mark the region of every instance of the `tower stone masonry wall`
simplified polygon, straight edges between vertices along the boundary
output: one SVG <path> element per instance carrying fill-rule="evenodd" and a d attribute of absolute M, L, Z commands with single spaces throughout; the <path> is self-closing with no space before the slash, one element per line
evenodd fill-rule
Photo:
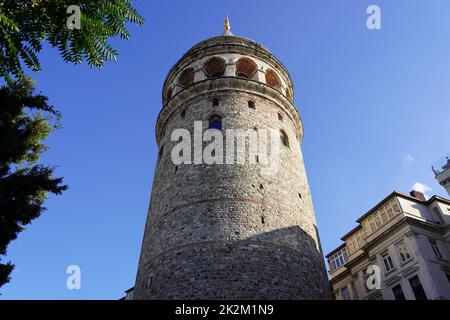
<path fill-rule="evenodd" d="M 158 119 L 157 136 L 160 153 L 154 177 L 152 193 L 134 293 L 135 299 L 328 299 L 330 295 L 307 178 L 300 146 L 303 135 L 302 123 L 290 97 L 284 93 L 293 88 L 289 75 L 282 65 L 265 49 L 251 40 L 232 36 L 208 39 L 189 51 L 172 69 L 165 84 L 164 91 L 170 86 L 174 95 L 167 99 Z M 176 129 L 184 128 L 193 134 L 195 121 L 202 121 L 204 131 L 212 114 L 222 116 L 223 133 L 227 129 L 256 129 L 271 128 L 285 131 L 289 146 L 280 145 L 280 168 L 274 175 L 264 175 L 261 171 L 262 164 L 231 165 L 227 164 L 174 164 L 171 159 L 172 148 L 179 142 L 171 142 L 171 133 Z M 277 73 L 283 85 L 279 88 L 272 88 L 263 82 L 258 75 L 251 79 L 240 78 L 230 73 L 236 60 L 244 55 L 258 63 L 258 72 L 264 73 L 269 67 Z M 221 77 L 209 78 L 202 74 L 201 64 L 209 58 L 218 55 L 227 61 L 226 69 Z M 196 79 L 187 87 L 175 89 L 177 76 L 188 67 L 196 69 Z M 248 103 L 251 99 L 255 104 L 255 108 L 249 108 Z M 219 105 L 213 106 L 212 99 L 218 99 Z"/>

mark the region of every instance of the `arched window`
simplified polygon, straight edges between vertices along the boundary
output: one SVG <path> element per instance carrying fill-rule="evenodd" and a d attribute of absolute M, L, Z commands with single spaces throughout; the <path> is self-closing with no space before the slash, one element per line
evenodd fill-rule
<path fill-rule="evenodd" d="M 183 71 L 178 79 L 178 84 L 179 84 L 184 87 L 188 87 L 190 85 L 194 82 L 195 73 L 193 68 L 188 68 Z"/>
<path fill-rule="evenodd" d="M 287 134 L 282 130 L 280 130 L 280 143 L 286 147 L 290 148 L 289 147 L 289 140 Z"/>
<path fill-rule="evenodd" d="M 209 78 L 216 78 L 221 76 L 224 74 L 226 62 L 223 58 L 215 57 L 214 57 L 210 59 L 203 65 L 203 69 L 206 74 Z"/>
<path fill-rule="evenodd" d="M 281 82 L 277 74 L 272 69 L 268 69 L 265 74 L 266 84 L 273 88 L 277 89 L 281 86 Z"/>
<path fill-rule="evenodd" d="M 164 97 L 164 98 L 166 102 L 171 99 L 172 95 L 172 88 L 169 87 L 166 91 Z"/>
<path fill-rule="evenodd" d="M 247 78 L 249 79 L 253 77 L 253 76 L 256 72 L 258 68 L 257 64 L 252 60 L 244 57 L 245 58 L 240 58 L 236 63 L 236 75 L 239 77 Z"/>
<path fill-rule="evenodd" d="M 291 102 L 292 100 L 292 94 L 289 88 L 287 88 L 286 91 L 286 96 Z"/>
<path fill-rule="evenodd" d="M 222 118 L 218 115 L 214 115 L 209 118 L 209 129 L 223 130 L 222 129 Z"/>
<path fill-rule="evenodd" d="M 218 98 L 214 98 L 212 101 L 212 106 L 219 106 L 219 99 Z"/>
<path fill-rule="evenodd" d="M 250 100 L 248 102 L 248 107 L 252 109 L 256 109 L 256 105 L 254 101 Z"/>

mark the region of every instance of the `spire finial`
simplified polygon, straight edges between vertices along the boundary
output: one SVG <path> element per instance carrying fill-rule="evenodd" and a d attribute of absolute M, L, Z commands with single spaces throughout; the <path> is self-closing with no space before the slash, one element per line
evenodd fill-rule
<path fill-rule="evenodd" d="M 224 31 L 225 29 L 224 35 L 227 36 L 234 35 L 231 32 L 231 25 L 230 27 L 229 17 L 227 13 L 226 16 L 224 27 Z"/>

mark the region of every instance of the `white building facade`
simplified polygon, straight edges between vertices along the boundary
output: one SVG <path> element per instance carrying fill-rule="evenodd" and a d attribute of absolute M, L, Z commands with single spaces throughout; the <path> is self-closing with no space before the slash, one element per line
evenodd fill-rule
<path fill-rule="evenodd" d="M 330 279 L 335 300 L 435 300 L 450 299 L 450 200 L 435 196 L 427 200 L 420 192 L 413 192 L 409 195 L 394 192 L 357 220 L 358 226 L 342 237 L 344 243 L 327 255 L 330 273 Z"/>

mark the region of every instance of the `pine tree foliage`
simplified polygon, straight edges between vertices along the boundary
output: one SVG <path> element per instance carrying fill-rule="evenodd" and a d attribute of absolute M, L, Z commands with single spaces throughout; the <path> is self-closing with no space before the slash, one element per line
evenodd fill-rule
<path fill-rule="evenodd" d="M 46 42 L 58 49 L 65 61 L 79 64 L 85 61 L 92 67 L 101 68 L 106 61 L 116 60 L 118 53 L 109 43 L 110 39 L 117 38 L 128 40 L 130 36 L 127 26 L 128 23 L 143 25 L 144 20 L 133 7 L 130 0 L 0 0 L 0 74 L 10 85 L 14 80 L 23 78 L 25 74 L 23 64 L 32 71 L 41 71 L 38 54 L 42 49 L 43 43 Z M 81 29 L 69 29 L 66 24 L 70 16 L 67 12 L 68 7 L 75 4 L 81 8 Z"/>
<path fill-rule="evenodd" d="M 43 203 L 49 193 L 60 194 L 68 188 L 62 184 L 62 178 L 53 178 L 54 168 L 37 163 L 42 153 L 49 148 L 43 143 L 53 129 L 58 128 L 60 117 L 59 113 L 48 103 L 48 97 L 34 94 L 34 84 L 31 79 L 26 77 L 13 85 L 5 86 L 0 88 L 0 256 L 6 254 L 8 244 L 17 237 L 27 224 L 38 217 L 45 210 Z M 11 273 L 14 267 L 10 262 L 2 263 L 0 257 L 0 286 L 8 282 Z"/>

